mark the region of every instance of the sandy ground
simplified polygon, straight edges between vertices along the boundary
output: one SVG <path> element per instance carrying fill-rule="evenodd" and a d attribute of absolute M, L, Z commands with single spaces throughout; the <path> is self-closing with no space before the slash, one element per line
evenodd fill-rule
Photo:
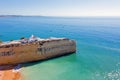
<path fill-rule="evenodd" d="M 18 65 L 9 65 L 5 66 L 0 66 L 0 80 L 23 80 L 22 77 L 22 76 L 19 70 L 18 70 L 14 68 Z"/>

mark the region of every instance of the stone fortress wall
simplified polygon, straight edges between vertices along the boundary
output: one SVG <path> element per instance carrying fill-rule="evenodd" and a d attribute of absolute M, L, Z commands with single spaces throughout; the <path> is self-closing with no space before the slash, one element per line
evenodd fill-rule
<path fill-rule="evenodd" d="M 63 55 L 72 53 L 76 52 L 76 42 L 74 40 L 70 40 L 65 38 L 63 39 L 53 39 L 53 40 L 51 39 L 40 41 L 35 42 L 26 44 L 16 44 L 12 45 L 0 46 L 0 65 L 5 64 L 12 64 L 21 63 L 33 61 L 42 60 L 54 57 Z"/>

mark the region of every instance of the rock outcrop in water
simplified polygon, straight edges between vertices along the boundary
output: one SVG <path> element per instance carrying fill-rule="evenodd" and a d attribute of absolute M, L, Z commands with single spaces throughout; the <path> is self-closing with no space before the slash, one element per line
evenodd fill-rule
<path fill-rule="evenodd" d="M 34 61 L 42 60 L 51 58 L 64 55 L 67 54 L 73 53 L 76 52 L 76 42 L 73 40 L 72 40 L 65 38 L 57 38 L 41 39 L 40 38 L 33 36 L 32 35 L 29 39 L 25 39 L 13 41 L 8 42 L 4 43 L 1 43 L 0 46 L 0 65 L 9 64 L 14 64 L 27 62 Z"/>

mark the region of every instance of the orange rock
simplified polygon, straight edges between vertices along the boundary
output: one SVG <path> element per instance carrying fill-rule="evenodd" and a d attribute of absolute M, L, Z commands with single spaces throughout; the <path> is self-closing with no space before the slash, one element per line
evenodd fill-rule
<path fill-rule="evenodd" d="M 68 39 L 64 38 L 66 39 L 48 39 L 41 41 L 37 41 L 32 43 L 20 44 L 16 45 L 18 44 L 9 44 L 1 45 L 0 48 L 0 65 L 11 64 L 16 64 L 28 62 L 34 61 L 43 60 L 50 58 L 61 56 L 68 54 L 75 53 L 76 51 L 76 42 L 73 40 Z"/>

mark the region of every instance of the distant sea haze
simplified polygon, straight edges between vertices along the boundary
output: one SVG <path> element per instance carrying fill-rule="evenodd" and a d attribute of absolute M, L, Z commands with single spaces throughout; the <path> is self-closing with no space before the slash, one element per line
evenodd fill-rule
<path fill-rule="evenodd" d="M 27 37 L 27 38 L 32 34 L 33 34 L 42 38 L 55 37 L 65 37 L 76 40 L 77 42 L 77 50 L 76 54 L 74 54 L 46 61 L 35 62 L 31 63 L 27 63 L 23 64 L 24 67 L 21 72 L 25 76 L 25 80 L 119 80 L 120 78 L 120 27 L 120 18 L 115 18 L 111 17 L 105 18 L 84 17 L 76 18 L 68 18 L 48 17 L 27 17 L 24 16 L 20 17 L 12 17 L 0 18 L 0 28 L 1 26 L 0 33 L 0 40 L 4 41 L 15 40 L 19 39 L 22 37 Z"/>

